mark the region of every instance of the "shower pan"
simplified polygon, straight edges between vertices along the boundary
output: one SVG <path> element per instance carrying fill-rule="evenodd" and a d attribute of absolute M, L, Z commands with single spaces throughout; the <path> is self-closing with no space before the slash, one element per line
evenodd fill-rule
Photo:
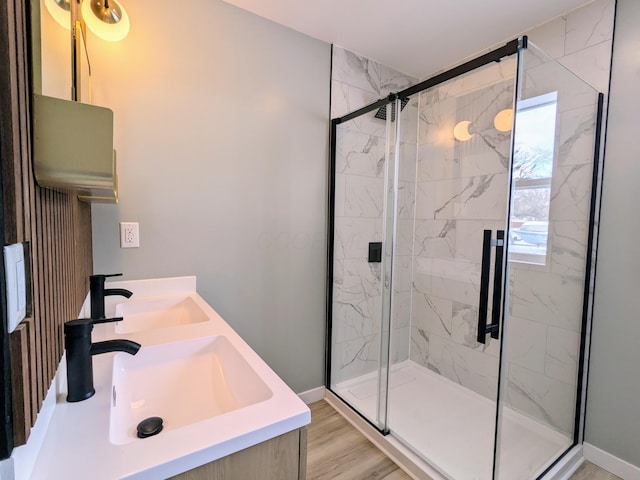
<path fill-rule="evenodd" d="M 522 37 L 478 58 L 332 121 L 330 200 L 329 213 L 327 384 L 331 397 L 349 407 L 383 436 L 447 479 L 466 480 L 551 478 L 553 467 L 581 441 L 592 272 L 600 132 L 603 96 Z"/>

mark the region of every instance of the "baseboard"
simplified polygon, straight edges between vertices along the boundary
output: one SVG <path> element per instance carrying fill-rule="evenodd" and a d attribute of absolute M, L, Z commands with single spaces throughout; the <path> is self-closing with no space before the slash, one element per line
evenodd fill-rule
<path fill-rule="evenodd" d="M 585 442 L 583 445 L 583 454 L 586 460 L 620 477 L 624 480 L 640 480 L 640 468 L 629 463 L 621 459 L 590 444 Z"/>
<path fill-rule="evenodd" d="M 325 387 L 321 386 L 316 388 L 305 391 L 298 394 L 299 398 L 306 404 L 308 405 L 315 402 L 319 401 L 325 398 Z"/>
<path fill-rule="evenodd" d="M 571 477 L 585 461 L 582 449 L 582 445 L 576 445 L 561 459 L 551 468 L 543 478 L 545 480 L 570 480 Z"/>

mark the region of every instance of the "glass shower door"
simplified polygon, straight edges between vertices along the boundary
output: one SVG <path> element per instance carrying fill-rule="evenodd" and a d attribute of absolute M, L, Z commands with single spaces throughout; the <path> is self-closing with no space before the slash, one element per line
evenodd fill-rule
<path fill-rule="evenodd" d="M 594 154 L 598 129 L 599 95 L 594 89 L 529 43 L 528 48 L 519 52 L 519 89 L 517 98 L 513 155 L 513 170 L 505 324 L 503 332 L 503 344 L 496 477 L 502 480 L 537 479 L 555 460 L 579 439 L 579 398 L 582 388 L 582 365 L 588 296 L 594 202 Z"/>
<path fill-rule="evenodd" d="M 394 104 L 389 103 L 355 118 L 332 123 L 334 171 L 333 231 L 330 360 L 329 383 L 332 390 L 372 424 L 383 432 L 387 426 L 386 416 L 389 343 L 389 312 L 391 300 L 391 270 L 392 266 L 394 197 L 393 192 L 395 130 L 392 126 Z"/>
<path fill-rule="evenodd" d="M 392 363 L 389 373 L 389 426 L 391 433 L 450 479 L 492 479 L 499 368 L 499 332 L 503 263 L 500 254 L 504 252 L 509 200 L 511 122 L 498 122 L 514 107 L 515 57 L 489 64 L 414 95 L 400 116 L 398 139 L 398 192 L 406 191 L 405 201 L 400 193 L 396 209 L 397 239 L 394 257 L 392 315 Z"/>

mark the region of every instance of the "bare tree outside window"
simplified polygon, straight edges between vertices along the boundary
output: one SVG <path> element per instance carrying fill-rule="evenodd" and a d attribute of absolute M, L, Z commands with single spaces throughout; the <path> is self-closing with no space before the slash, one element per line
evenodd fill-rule
<path fill-rule="evenodd" d="M 527 255 L 527 260 L 536 263 L 545 263 L 547 246 L 551 180 L 553 169 L 557 98 L 557 94 L 555 92 L 518 102 L 514 143 L 513 166 L 513 189 L 511 203 L 510 232 L 510 253 Z"/>

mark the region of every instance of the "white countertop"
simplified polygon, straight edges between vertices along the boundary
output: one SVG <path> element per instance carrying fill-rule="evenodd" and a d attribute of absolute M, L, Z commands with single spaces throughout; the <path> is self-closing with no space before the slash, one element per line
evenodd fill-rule
<path fill-rule="evenodd" d="M 133 300 L 143 297 L 176 293 L 188 293 L 208 315 L 209 321 L 188 325 L 127 334 L 118 334 L 116 338 L 126 338 L 140 343 L 142 347 L 213 335 L 225 335 L 271 391 L 273 395 L 267 400 L 176 429 L 164 431 L 153 437 L 135 440 L 123 445 L 115 445 L 109 440 L 112 369 L 115 353 L 95 355 L 93 361 L 95 395 L 87 400 L 75 403 L 66 402 L 66 365 L 63 357 L 56 379 L 56 404 L 31 476 L 32 480 L 49 479 L 165 479 L 304 426 L 310 422 L 310 410 L 300 399 L 196 292 L 195 277 L 183 277 L 171 279 L 114 282 L 107 283 L 107 288 L 125 288 L 134 292 Z M 95 325 L 93 333 L 93 342 L 115 337 L 112 324 Z M 127 302 L 123 297 L 107 297 L 106 316 L 114 316 L 116 303 Z M 81 316 L 86 313 L 86 301 Z"/>

